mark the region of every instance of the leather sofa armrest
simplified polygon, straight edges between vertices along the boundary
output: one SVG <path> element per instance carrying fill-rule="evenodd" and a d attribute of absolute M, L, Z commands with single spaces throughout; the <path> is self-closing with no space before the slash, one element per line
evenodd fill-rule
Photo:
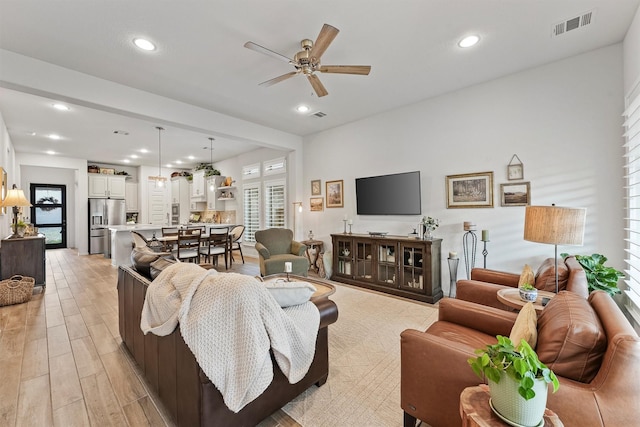
<path fill-rule="evenodd" d="M 457 299 L 463 300 L 508 311 L 513 311 L 513 309 L 498 301 L 497 296 L 498 291 L 509 287 L 497 284 L 473 280 L 460 280 L 457 282 L 456 295 Z"/>
<path fill-rule="evenodd" d="M 509 336 L 512 328 L 518 314 L 499 309 L 461 300 L 448 298 L 439 301 L 439 320 L 449 322 L 485 333 L 494 336 L 498 335 Z"/>
<path fill-rule="evenodd" d="M 256 242 L 255 247 L 259 254 L 263 259 L 269 259 L 270 257 L 270 253 L 269 251 L 262 243 Z"/>
<path fill-rule="evenodd" d="M 338 310 L 337 306 L 334 301 L 330 300 L 327 297 L 322 299 L 315 300 L 311 301 L 316 305 L 320 314 L 320 323 L 319 328 L 321 329 L 330 325 L 336 322 L 338 318 Z"/>
<path fill-rule="evenodd" d="M 500 271 L 481 268 L 473 268 L 471 274 L 471 279 L 479 281 L 497 284 L 513 287 L 517 287 L 519 281 L 520 275 L 518 274 Z"/>
<path fill-rule="evenodd" d="M 291 254 L 299 256 L 304 256 L 304 254 L 307 248 L 306 245 L 303 244 L 294 240 L 291 244 Z"/>

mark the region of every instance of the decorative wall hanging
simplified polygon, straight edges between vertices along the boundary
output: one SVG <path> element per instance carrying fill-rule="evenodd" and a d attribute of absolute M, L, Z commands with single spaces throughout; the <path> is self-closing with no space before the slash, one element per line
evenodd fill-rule
<path fill-rule="evenodd" d="M 455 175 L 450 175 L 446 177 L 447 204 L 447 208 L 480 208 L 493 207 L 493 172 L 483 172 L 479 173 L 474 173 Z"/>
<path fill-rule="evenodd" d="M 514 154 L 511 159 L 508 165 L 507 170 L 507 176 L 508 180 L 520 180 L 524 179 L 524 168 L 522 162 L 516 154 Z M 516 161 L 517 158 L 517 163 Z"/>

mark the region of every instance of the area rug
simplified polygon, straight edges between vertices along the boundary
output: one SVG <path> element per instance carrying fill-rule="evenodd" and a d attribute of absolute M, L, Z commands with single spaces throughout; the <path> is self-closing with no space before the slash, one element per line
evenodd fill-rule
<path fill-rule="evenodd" d="M 304 427 L 327 426 L 364 426 L 379 427 L 402 426 L 403 414 L 400 405 L 400 333 L 407 328 L 424 330 L 437 319 L 437 307 L 331 282 L 336 286 L 336 292 L 330 298 L 337 303 L 339 314 L 338 321 L 329 327 L 329 375 L 327 383 L 321 387 L 313 386 L 284 407 L 284 411 Z"/>

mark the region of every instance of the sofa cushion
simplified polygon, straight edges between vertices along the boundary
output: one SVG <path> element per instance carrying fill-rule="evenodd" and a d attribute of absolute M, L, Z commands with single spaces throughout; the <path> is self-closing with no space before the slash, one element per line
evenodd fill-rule
<path fill-rule="evenodd" d="M 597 315 L 587 300 L 577 294 L 567 291 L 562 291 L 551 299 L 538 318 L 538 341 L 536 351 L 540 360 L 544 363 L 558 375 L 584 383 L 590 382 L 599 370 L 607 345 L 605 332 Z"/>
<path fill-rule="evenodd" d="M 515 346 L 519 345 L 523 338 L 532 348 L 536 349 L 537 335 L 537 315 L 532 302 L 529 302 L 521 309 L 511 331 L 509 338 Z"/>
<path fill-rule="evenodd" d="M 161 257 L 150 263 L 149 267 L 151 280 L 155 280 L 155 279 L 163 270 L 177 262 L 181 262 L 172 257 Z"/>
<path fill-rule="evenodd" d="M 282 308 L 302 304 L 308 301 L 312 295 L 316 292 L 316 288 L 309 283 L 303 282 L 287 282 L 281 279 L 265 281 L 264 284 L 268 291 L 276 300 Z"/>
<path fill-rule="evenodd" d="M 539 290 L 555 292 L 555 264 L 553 258 L 547 258 L 540 266 L 537 271 L 535 278 L 535 287 Z M 561 258 L 558 262 L 558 290 L 561 291 L 566 289 L 569 276 L 569 270 Z"/>
<path fill-rule="evenodd" d="M 167 258 L 174 259 L 173 255 L 169 252 L 155 252 L 147 247 L 134 247 L 131 253 L 131 262 L 135 270 L 140 274 L 150 279 L 151 279 L 150 268 L 150 264 L 160 258 Z"/>
<path fill-rule="evenodd" d="M 532 268 L 529 265 L 525 264 L 525 265 L 519 279 L 518 283 L 518 287 L 520 287 L 525 284 L 534 285 L 535 281 L 535 279 Z"/>

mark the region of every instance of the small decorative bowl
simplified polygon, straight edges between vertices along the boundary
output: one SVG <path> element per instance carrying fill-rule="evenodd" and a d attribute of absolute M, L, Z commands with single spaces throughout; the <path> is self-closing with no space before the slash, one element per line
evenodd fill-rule
<path fill-rule="evenodd" d="M 519 293 L 520 297 L 523 301 L 530 302 L 534 302 L 536 301 L 538 292 L 537 289 L 531 290 L 527 290 L 520 288 L 519 289 Z"/>

